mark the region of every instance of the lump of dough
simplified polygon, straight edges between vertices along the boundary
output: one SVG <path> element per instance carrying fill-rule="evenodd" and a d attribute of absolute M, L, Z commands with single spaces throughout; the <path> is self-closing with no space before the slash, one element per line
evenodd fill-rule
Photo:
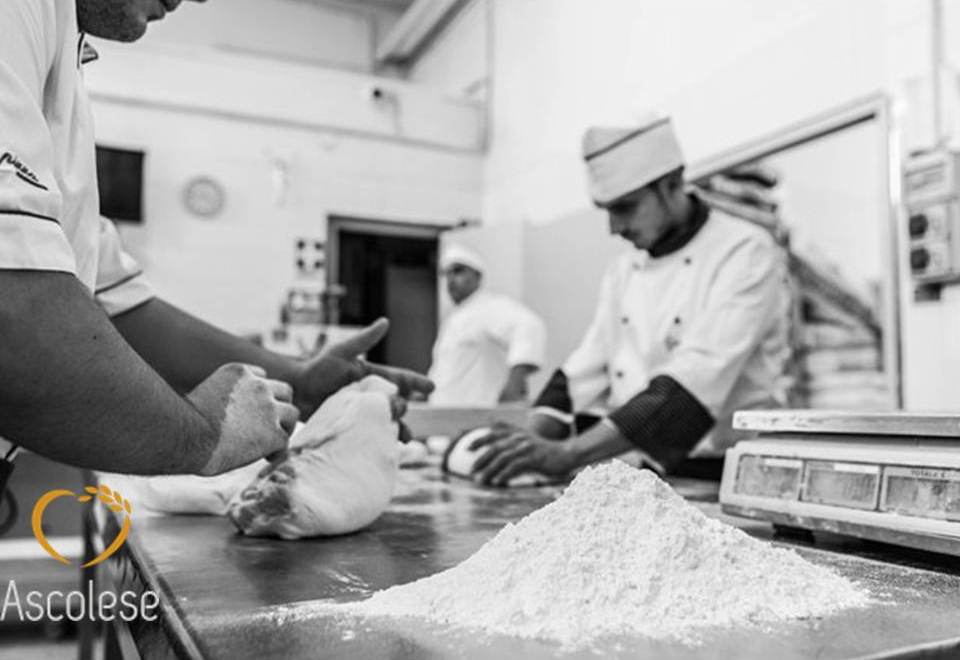
<path fill-rule="evenodd" d="M 186 475 L 129 478 L 134 489 L 126 496 L 137 504 L 155 512 L 177 514 L 205 514 L 226 515 L 229 503 L 236 493 L 247 484 L 269 464 L 265 461 L 258 461 L 250 465 L 213 477 L 205 477 Z"/>
<path fill-rule="evenodd" d="M 124 495 L 138 511 L 144 509 L 154 513 L 171 514 L 203 514 L 226 515 L 231 501 L 237 493 L 269 465 L 267 461 L 261 460 L 246 466 L 212 477 L 188 475 L 154 476 L 148 477 L 107 473 L 99 473 L 101 481 L 111 484 L 122 483 Z"/>
<path fill-rule="evenodd" d="M 490 434 L 494 430 L 488 427 L 481 427 L 467 432 L 455 440 L 449 447 L 443 459 L 442 466 L 444 471 L 459 477 L 472 478 L 473 467 L 478 459 L 488 450 L 486 446 L 471 451 L 468 446 L 474 441 Z M 558 479 L 550 477 L 538 472 L 525 472 L 512 477 L 507 483 L 507 487 L 536 486 L 557 483 Z"/>
<path fill-rule="evenodd" d="M 396 482 L 400 450 L 394 385 L 376 376 L 368 377 L 341 390 L 325 401 L 303 427 L 291 437 L 290 446 L 285 457 L 264 469 L 256 479 L 233 498 L 229 507 L 229 517 L 244 534 L 255 536 L 276 536 L 287 539 L 351 533 L 371 524 L 388 506 Z"/>

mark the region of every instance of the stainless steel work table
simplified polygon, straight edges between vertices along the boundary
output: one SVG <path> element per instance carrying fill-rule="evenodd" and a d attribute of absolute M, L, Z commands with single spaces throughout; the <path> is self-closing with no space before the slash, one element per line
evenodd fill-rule
<path fill-rule="evenodd" d="M 447 481 L 434 467 L 403 471 L 399 492 L 389 510 L 371 527 L 352 536 L 293 542 L 241 537 L 226 519 L 204 516 L 138 518 L 126 547 L 109 562 L 104 576 L 115 588 L 152 589 L 162 594 L 164 616 L 158 624 L 134 623 L 124 634 L 144 657 L 265 658 L 546 658 L 550 657 L 747 658 L 960 657 L 960 561 L 862 542 L 818 537 L 815 548 L 791 541 L 807 559 L 830 566 L 864 585 L 887 602 L 825 619 L 707 634 L 703 645 L 693 646 L 634 638 L 612 640 L 601 647 L 570 654 L 547 644 L 442 627 L 411 619 L 375 620 L 326 615 L 312 611 L 311 601 L 344 602 L 366 598 L 373 591 L 420 578 L 456 565 L 479 548 L 504 525 L 551 501 L 560 489 L 548 488 L 505 490 L 483 489 L 459 480 Z M 673 485 L 710 515 L 720 517 L 715 484 L 679 480 Z M 760 538 L 770 538 L 773 530 L 768 525 L 725 518 Z M 94 526 L 93 535 L 113 539 L 117 522 L 109 518 Z"/>

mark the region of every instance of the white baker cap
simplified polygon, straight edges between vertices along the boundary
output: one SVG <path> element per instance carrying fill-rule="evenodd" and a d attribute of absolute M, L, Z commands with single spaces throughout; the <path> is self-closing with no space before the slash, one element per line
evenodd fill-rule
<path fill-rule="evenodd" d="M 449 246 L 444 250 L 440 260 L 440 267 L 442 271 L 445 271 L 455 264 L 466 266 L 482 274 L 485 270 L 485 264 L 483 259 L 478 253 L 463 246 L 454 244 Z"/>
<path fill-rule="evenodd" d="M 602 127 L 591 127 L 584 133 L 582 147 L 588 173 L 590 195 L 598 206 L 606 206 L 623 196 L 634 191 L 683 166 L 684 158 L 669 117 L 659 117 L 632 128 Z"/>

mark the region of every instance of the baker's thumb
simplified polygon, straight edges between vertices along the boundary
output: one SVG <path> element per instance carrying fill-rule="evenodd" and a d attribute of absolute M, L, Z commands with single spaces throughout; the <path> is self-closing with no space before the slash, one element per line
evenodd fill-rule
<path fill-rule="evenodd" d="M 347 356 L 352 357 L 358 356 L 367 352 L 382 340 L 389 330 L 389 323 L 388 319 L 382 317 L 358 333 L 338 345 L 336 348 L 337 353 Z"/>

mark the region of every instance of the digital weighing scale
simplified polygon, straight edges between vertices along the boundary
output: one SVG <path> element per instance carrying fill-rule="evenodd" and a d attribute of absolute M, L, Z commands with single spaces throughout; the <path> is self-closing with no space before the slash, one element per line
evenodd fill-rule
<path fill-rule="evenodd" d="M 721 509 L 728 514 L 769 521 L 779 526 L 836 533 L 960 556 L 960 416 L 941 414 L 883 413 L 849 413 L 806 410 L 742 411 L 734 415 L 733 428 L 755 434 L 727 451 L 720 493 Z"/>

